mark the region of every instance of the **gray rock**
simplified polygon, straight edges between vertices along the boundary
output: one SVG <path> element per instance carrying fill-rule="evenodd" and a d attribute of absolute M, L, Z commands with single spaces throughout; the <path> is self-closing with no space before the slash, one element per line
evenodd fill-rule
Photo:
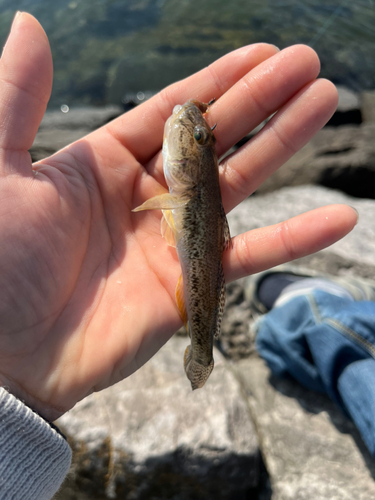
<path fill-rule="evenodd" d="M 300 186 L 296 187 L 286 188 L 261 196 L 252 196 L 239 205 L 228 215 L 228 219 L 232 236 L 248 230 L 277 223 L 307 211 L 326 205 L 340 203 L 347 204 L 357 209 L 359 216 L 359 220 L 352 232 L 338 242 L 329 247 L 329 252 L 349 260 L 372 266 L 374 265 L 375 247 L 375 231 L 373 221 L 375 210 L 375 201 L 358 199 L 330 189 L 318 186 Z"/>
<path fill-rule="evenodd" d="M 356 110 L 360 109 L 360 100 L 358 94 L 354 92 L 348 88 L 340 85 L 335 85 L 338 93 L 338 104 L 336 112 L 347 112 L 352 110 Z"/>
<path fill-rule="evenodd" d="M 58 129 L 55 128 L 51 129 L 43 129 L 38 132 L 33 144 L 29 151 L 33 162 L 39 161 L 55 153 L 69 144 L 78 140 L 90 133 L 90 129 L 75 129 L 71 130 L 65 129 Z"/>
<path fill-rule="evenodd" d="M 362 116 L 361 112 L 360 99 L 357 93 L 356 93 L 344 86 L 336 85 L 338 93 L 338 105 L 336 110 L 334 114 L 330 120 L 329 119 L 328 125 L 333 126 L 338 126 L 346 124 L 360 124 L 362 121 Z"/>
<path fill-rule="evenodd" d="M 233 367 L 244 387 L 261 446 L 262 454 L 269 477 L 271 490 L 267 498 L 275 500 L 352 499 L 366 500 L 375 497 L 375 463 L 366 448 L 356 428 L 327 397 L 307 390 L 294 381 L 274 378 L 263 361 L 253 353 L 249 358 L 238 361 Z M 375 240 L 372 219 L 375 212 L 375 201 L 352 198 L 341 193 L 317 186 L 300 186 L 292 188 L 284 188 L 271 194 L 251 197 L 232 211 L 228 217 L 232 234 L 276 223 L 303 212 L 331 203 L 348 203 L 359 211 L 359 223 L 349 235 L 326 250 L 297 261 L 301 265 L 332 274 L 348 274 L 374 278 L 375 274 L 374 258 Z"/>
<path fill-rule="evenodd" d="M 375 183 L 375 143 L 373 139 L 375 135 L 375 123 L 366 123 L 360 126 L 348 125 L 340 127 L 327 127 L 322 130 L 303 148 L 298 152 L 276 172 L 260 186 L 257 193 L 269 192 L 284 186 L 293 186 L 307 184 L 318 184 L 340 190 L 354 196 L 368 198 L 375 198 L 375 192 L 374 187 Z"/>
<path fill-rule="evenodd" d="M 222 356 L 215 350 L 215 368 L 204 388 L 193 392 L 183 370 L 182 357 L 188 341 L 184 338 L 174 337 L 143 367 L 129 378 L 102 392 L 91 395 L 57 421 L 58 426 L 67 434 L 74 451 L 74 460 L 71 472 L 59 493 L 59 500 L 117 498 L 133 500 L 138 499 L 239 499 L 244 498 L 248 490 L 257 486 L 259 481 L 259 457 L 257 437 L 238 383 Z"/>
<path fill-rule="evenodd" d="M 361 106 L 362 118 L 364 122 L 370 122 L 374 123 L 375 121 L 375 91 L 373 90 L 371 91 L 363 91 L 361 94 Z"/>
<path fill-rule="evenodd" d="M 93 107 L 71 108 L 68 112 L 56 111 L 47 111 L 44 116 L 38 131 L 44 130 L 59 129 L 57 130 L 68 129 L 68 130 L 81 129 L 94 130 L 107 123 L 122 113 L 121 107 L 113 105 L 103 107 Z"/>
<path fill-rule="evenodd" d="M 345 258 L 327 250 L 325 250 L 308 256 L 294 260 L 293 265 L 301 266 L 301 267 L 313 269 L 319 273 L 329 274 L 335 276 L 347 276 L 363 278 L 369 280 L 375 281 L 375 265 L 371 265 L 351 259 Z"/>
<path fill-rule="evenodd" d="M 30 150 L 31 157 L 33 162 L 41 160 L 53 154 L 71 143 L 80 139 L 94 130 L 104 125 L 121 114 L 122 110 L 119 106 L 113 106 L 98 108 L 93 107 L 79 108 L 74 108 L 65 113 L 61 111 L 47 111 L 44 116 L 33 144 Z"/>
<path fill-rule="evenodd" d="M 221 328 L 221 334 L 218 342 L 220 351 L 224 353 L 226 357 L 232 360 L 237 360 L 248 356 L 254 352 L 254 343 L 250 331 L 250 327 L 253 317 L 249 301 L 245 299 L 244 286 L 245 281 L 241 279 L 241 282 L 235 282 L 231 283 L 226 286 L 226 303 Z"/>
<path fill-rule="evenodd" d="M 244 386 L 251 413 L 254 419 L 262 449 L 262 454 L 270 477 L 272 493 L 272 500 L 310 500 L 323 499 L 341 500 L 348 499 L 367 500 L 375 498 L 375 463 L 367 451 L 353 423 L 346 419 L 330 400 L 323 395 L 307 390 L 293 381 L 273 378 L 264 362 L 257 355 L 234 364 L 234 369 Z"/>
<path fill-rule="evenodd" d="M 364 198 L 375 198 L 375 153 L 374 137 L 375 133 L 375 123 L 368 123 L 357 127 L 349 126 L 331 130 L 327 128 L 314 142 L 316 149 L 315 157 L 309 167 L 318 174 L 317 183 L 329 187 L 342 190 L 348 194 Z"/>

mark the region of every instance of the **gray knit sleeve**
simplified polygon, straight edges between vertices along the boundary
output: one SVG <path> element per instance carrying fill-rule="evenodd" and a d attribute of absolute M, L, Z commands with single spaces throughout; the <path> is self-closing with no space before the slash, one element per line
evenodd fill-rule
<path fill-rule="evenodd" d="M 20 401 L 0 387 L 0 499 L 5 500 L 50 500 L 62 483 L 69 469 L 71 460 L 71 450 L 66 440 L 45 421 Z"/>

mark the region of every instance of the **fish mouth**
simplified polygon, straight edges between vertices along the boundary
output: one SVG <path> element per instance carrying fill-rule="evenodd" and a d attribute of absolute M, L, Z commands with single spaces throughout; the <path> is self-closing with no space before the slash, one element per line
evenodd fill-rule
<path fill-rule="evenodd" d="M 171 115 L 167 120 L 164 127 L 163 147 L 163 149 L 164 149 L 168 143 L 169 139 L 169 136 L 171 128 L 171 122 L 173 117 L 174 119 L 174 115 Z"/>
<path fill-rule="evenodd" d="M 168 142 L 171 131 L 174 126 L 177 126 L 185 121 L 189 121 L 189 115 L 195 115 L 195 118 L 203 118 L 203 114 L 207 112 L 209 106 L 205 103 L 203 103 L 195 99 L 191 99 L 184 104 L 183 105 L 179 104 L 174 106 L 172 114 L 167 120 L 165 124 L 164 130 L 164 134 L 163 145 L 167 140 Z M 199 110 L 197 113 L 197 109 Z"/>
<path fill-rule="evenodd" d="M 173 112 L 172 114 L 167 120 L 164 127 L 164 141 L 163 139 L 164 144 L 168 142 L 172 127 L 176 126 L 183 120 L 183 116 L 186 108 L 186 104 L 184 105 L 177 105 L 173 108 Z"/>
<path fill-rule="evenodd" d="M 198 109 L 202 114 L 206 113 L 209 107 L 209 105 L 205 103 L 203 103 L 195 99 L 191 99 L 184 104 L 183 105 L 179 104 L 174 107 L 173 110 L 171 118 L 177 119 L 178 118 L 182 119 L 183 118 L 183 114 L 191 108 L 198 108 Z"/>

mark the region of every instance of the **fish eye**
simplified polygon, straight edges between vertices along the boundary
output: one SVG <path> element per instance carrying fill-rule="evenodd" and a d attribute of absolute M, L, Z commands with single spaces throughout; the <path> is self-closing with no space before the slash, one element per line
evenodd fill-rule
<path fill-rule="evenodd" d="M 209 137 L 209 136 L 206 129 L 202 127 L 196 127 L 194 130 L 194 138 L 197 143 L 201 145 L 205 144 L 207 141 Z"/>

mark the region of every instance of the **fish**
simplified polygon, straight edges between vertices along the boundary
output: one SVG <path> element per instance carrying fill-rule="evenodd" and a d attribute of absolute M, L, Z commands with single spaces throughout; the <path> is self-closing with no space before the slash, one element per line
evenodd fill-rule
<path fill-rule="evenodd" d="M 219 181 L 218 159 L 215 148 L 216 140 L 213 131 L 216 125 L 211 129 L 204 116 L 213 100 L 208 104 L 192 99 L 183 104 L 175 106 L 172 114 L 165 123 L 162 154 L 164 176 L 170 192 L 149 199 L 133 211 L 161 209 L 163 214 L 161 224 L 161 232 L 168 244 L 176 248 L 182 272 L 176 287 L 176 301 L 182 319 L 188 332 L 191 343 L 186 349 L 184 357 L 184 368 L 193 390 L 203 387 L 214 367 L 213 350 L 214 339 L 219 338 L 225 302 L 225 283 L 222 260 L 224 250 L 231 246 L 230 230 L 222 203 Z"/>

